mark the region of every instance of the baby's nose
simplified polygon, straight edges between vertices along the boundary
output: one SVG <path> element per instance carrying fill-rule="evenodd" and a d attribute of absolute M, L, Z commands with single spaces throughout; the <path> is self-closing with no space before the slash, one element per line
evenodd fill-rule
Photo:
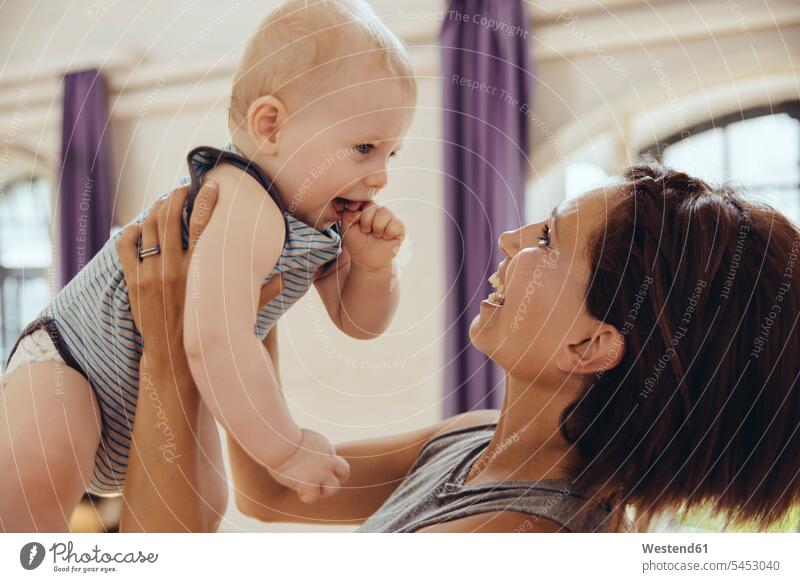
<path fill-rule="evenodd" d="M 376 191 L 381 189 L 385 187 L 388 182 L 388 174 L 385 169 L 384 169 L 369 173 L 365 178 L 365 184 L 372 190 Z"/>

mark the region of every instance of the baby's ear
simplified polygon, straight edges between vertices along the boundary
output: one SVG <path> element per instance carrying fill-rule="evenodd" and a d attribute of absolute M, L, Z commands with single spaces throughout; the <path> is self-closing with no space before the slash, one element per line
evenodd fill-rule
<path fill-rule="evenodd" d="M 623 334 L 614 326 L 606 323 L 600 322 L 596 330 L 586 337 L 574 342 L 565 344 L 560 350 L 556 358 L 556 365 L 564 372 L 580 374 L 602 373 L 615 367 L 621 362 L 625 352 L 625 340 Z"/>
<path fill-rule="evenodd" d="M 287 111 L 281 100 L 271 94 L 257 98 L 249 107 L 247 117 L 247 129 L 249 138 L 257 153 L 270 156 L 278 154 L 279 150 L 280 133 L 281 127 L 287 116 Z"/>

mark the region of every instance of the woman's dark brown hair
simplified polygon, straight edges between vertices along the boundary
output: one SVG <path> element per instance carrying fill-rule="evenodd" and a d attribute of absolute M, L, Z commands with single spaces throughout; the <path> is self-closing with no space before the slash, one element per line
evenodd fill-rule
<path fill-rule="evenodd" d="M 624 339 L 624 355 L 618 365 L 595 376 L 581 397 L 564 411 L 563 432 L 585 459 L 577 481 L 596 491 L 611 491 L 623 504 L 631 504 L 646 521 L 664 510 L 710 506 L 733 523 L 749 523 L 760 529 L 776 523 L 800 500 L 800 333 L 800 232 L 783 215 L 768 206 L 748 201 L 728 186 L 716 188 L 689 176 L 652 163 L 629 167 L 604 227 L 594 232 L 587 250 L 592 268 L 585 300 L 592 316 L 618 327 Z"/>

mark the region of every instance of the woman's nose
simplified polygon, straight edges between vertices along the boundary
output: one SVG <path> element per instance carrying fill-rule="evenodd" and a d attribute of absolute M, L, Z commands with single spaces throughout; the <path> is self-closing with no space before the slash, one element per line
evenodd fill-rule
<path fill-rule="evenodd" d="M 505 231 L 500 236 L 498 242 L 499 247 L 504 254 L 508 257 L 514 256 L 519 248 L 519 244 L 518 240 L 519 236 L 518 231 Z"/>

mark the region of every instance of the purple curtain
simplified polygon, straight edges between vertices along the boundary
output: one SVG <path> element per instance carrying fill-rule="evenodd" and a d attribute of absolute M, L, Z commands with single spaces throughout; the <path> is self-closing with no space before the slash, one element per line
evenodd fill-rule
<path fill-rule="evenodd" d="M 107 94 L 105 81 L 96 69 L 65 74 L 63 94 L 62 145 L 62 164 L 59 183 L 60 239 L 60 279 L 63 286 L 80 271 L 109 238 L 112 221 L 112 207 L 113 185 L 107 144 Z"/>
<path fill-rule="evenodd" d="M 448 214 L 446 232 L 448 285 L 446 347 L 447 354 L 445 412 L 451 414 L 478 408 L 498 407 L 502 404 L 503 371 L 470 344 L 468 333 L 470 323 L 478 313 L 480 303 L 491 290 L 486 278 L 495 271 L 502 256 L 496 245 L 501 232 L 524 224 L 524 194 L 527 171 L 528 121 L 531 115 L 531 73 L 528 65 L 529 35 L 526 17 L 520 0 L 450 0 L 441 35 L 443 58 L 444 90 L 445 203 Z"/>

